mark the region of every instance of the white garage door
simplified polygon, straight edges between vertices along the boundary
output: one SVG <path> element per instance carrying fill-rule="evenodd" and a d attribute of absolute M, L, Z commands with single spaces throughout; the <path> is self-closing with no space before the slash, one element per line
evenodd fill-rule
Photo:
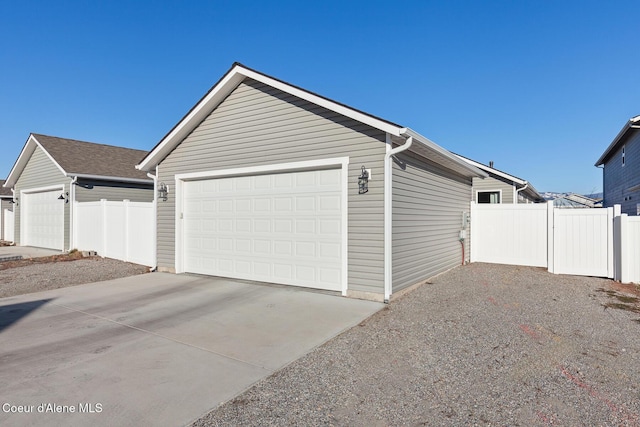
<path fill-rule="evenodd" d="M 22 245 L 63 250 L 64 242 L 64 201 L 57 198 L 61 195 L 61 190 L 55 190 L 33 193 L 25 193 L 22 198 L 21 203 L 23 211 L 22 240 Z"/>
<path fill-rule="evenodd" d="M 342 265 L 341 249 L 342 223 L 341 169 L 295 172 L 262 175 L 212 179 L 184 182 L 183 189 L 184 271 L 188 272 L 331 290 L 341 291 Z"/>

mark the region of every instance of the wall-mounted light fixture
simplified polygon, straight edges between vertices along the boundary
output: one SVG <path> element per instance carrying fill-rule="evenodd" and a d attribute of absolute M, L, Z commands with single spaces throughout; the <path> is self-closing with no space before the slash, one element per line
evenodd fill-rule
<path fill-rule="evenodd" d="M 169 186 L 162 182 L 161 181 L 158 185 L 158 198 L 162 200 L 162 201 L 166 201 L 168 200 Z"/>
<path fill-rule="evenodd" d="M 359 194 L 363 194 L 368 192 L 369 173 L 366 169 L 364 165 L 363 165 L 361 169 L 361 174 L 358 178 L 358 180 Z"/>
<path fill-rule="evenodd" d="M 69 202 L 69 194 L 67 191 L 66 193 L 62 193 L 58 198 L 58 200 L 64 200 L 66 204 L 67 203 Z"/>

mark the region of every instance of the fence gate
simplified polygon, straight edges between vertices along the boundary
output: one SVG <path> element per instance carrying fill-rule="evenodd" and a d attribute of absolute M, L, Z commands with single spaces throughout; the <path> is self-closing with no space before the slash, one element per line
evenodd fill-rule
<path fill-rule="evenodd" d="M 549 266 L 549 270 L 557 274 L 566 274 L 605 277 L 613 277 L 613 207 L 604 209 L 554 209 L 553 232 L 553 266 Z"/>

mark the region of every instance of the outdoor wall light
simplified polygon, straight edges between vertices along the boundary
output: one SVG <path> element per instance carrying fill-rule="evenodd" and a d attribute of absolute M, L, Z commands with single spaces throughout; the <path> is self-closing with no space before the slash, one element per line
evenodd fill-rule
<path fill-rule="evenodd" d="M 169 188 L 165 183 L 161 182 L 158 186 L 158 198 L 162 200 L 163 201 L 167 201 L 168 199 Z"/>
<path fill-rule="evenodd" d="M 68 199 L 69 194 L 67 191 L 66 193 L 62 193 L 58 198 L 58 200 L 64 200 L 66 204 L 69 200 L 69 197 Z"/>
<path fill-rule="evenodd" d="M 369 174 L 364 165 L 363 165 L 361 169 L 361 174 L 358 178 L 358 180 L 359 194 L 363 194 L 368 192 L 368 188 Z"/>

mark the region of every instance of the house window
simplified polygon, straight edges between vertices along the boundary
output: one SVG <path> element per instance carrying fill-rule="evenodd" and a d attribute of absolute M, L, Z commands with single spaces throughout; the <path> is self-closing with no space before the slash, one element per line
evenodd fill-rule
<path fill-rule="evenodd" d="M 481 192 L 477 192 L 477 203 L 482 203 L 497 204 L 501 203 L 500 196 L 500 192 L 498 191 L 485 191 Z"/>
<path fill-rule="evenodd" d="M 623 168 L 625 165 L 625 147 L 623 144 L 621 153 L 622 163 Z"/>

